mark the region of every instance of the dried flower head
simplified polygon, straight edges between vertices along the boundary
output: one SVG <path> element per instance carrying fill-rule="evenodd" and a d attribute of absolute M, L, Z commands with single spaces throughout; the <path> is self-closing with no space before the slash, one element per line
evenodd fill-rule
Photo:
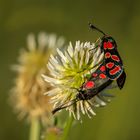
<path fill-rule="evenodd" d="M 93 97 L 93 99 L 91 100 L 81 100 L 74 103 L 71 102 L 76 98 L 77 94 L 78 91 L 75 89 L 79 89 L 81 86 L 85 81 L 85 76 L 90 73 L 95 72 L 99 65 L 98 65 L 103 59 L 104 55 L 101 51 L 100 47 L 95 48 L 97 49 L 93 49 L 95 46 L 95 44 L 91 44 L 90 42 L 82 43 L 79 42 L 81 41 L 77 41 L 74 47 L 71 43 L 70 43 L 67 49 L 63 52 L 58 49 L 57 50 L 58 55 L 55 56 L 51 55 L 49 61 L 48 65 L 48 69 L 50 70 L 51 77 L 46 75 L 43 75 L 44 80 L 50 83 L 54 88 L 45 94 L 51 96 L 51 102 L 54 103 L 54 108 L 56 108 L 62 105 L 68 106 L 66 108 L 69 112 L 71 114 L 77 119 L 80 119 L 80 112 L 84 113 L 82 114 L 86 114 L 90 117 L 92 116 L 90 115 L 95 115 L 95 113 L 92 108 L 92 107 L 99 106 L 99 105 L 103 106 L 106 104 L 102 99 L 97 96 Z"/>
<path fill-rule="evenodd" d="M 61 47 L 64 45 L 64 41 L 63 37 L 61 37 L 57 38 L 55 34 L 47 34 L 43 32 L 40 32 L 37 38 L 37 43 L 34 34 L 30 34 L 27 39 L 28 50 L 22 50 L 18 60 L 19 64 L 18 65 L 14 65 L 13 68 L 17 72 L 17 76 L 15 80 L 15 85 L 12 90 L 11 98 L 13 102 L 13 106 L 15 107 L 16 111 L 20 112 L 20 118 L 26 116 L 30 119 L 33 117 L 37 117 L 43 121 L 47 121 L 52 109 L 52 105 L 49 102 L 50 98 L 48 96 L 44 96 L 43 93 L 51 89 L 50 85 L 45 83 L 42 79 L 41 76 L 42 73 L 46 74 L 50 74 L 47 68 L 46 67 L 50 53 L 53 53 L 55 48 L 57 47 Z"/>

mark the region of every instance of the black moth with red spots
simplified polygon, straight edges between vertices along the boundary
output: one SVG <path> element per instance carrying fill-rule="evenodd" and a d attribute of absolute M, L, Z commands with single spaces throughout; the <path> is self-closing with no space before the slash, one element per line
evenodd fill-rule
<path fill-rule="evenodd" d="M 117 45 L 115 41 L 112 37 L 107 35 L 102 31 L 93 25 L 91 23 L 90 26 L 93 29 L 95 29 L 102 33 L 104 35 L 101 39 L 101 41 L 97 46 L 97 47 L 101 47 L 101 51 L 104 52 L 104 58 L 103 62 L 96 71 L 96 72 L 93 73 L 88 81 L 84 83 L 80 89 L 78 94 L 77 95 L 77 99 L 84 100 L 88 100 L 97 95 L 114 81 L 116 80 L 117 82 L 118 87 L 121 89 L 123 88 L 125 82 L 126 76 L 124 69 L 122 60 L 119 54 L 117 49 Z"/>
<path fill-rule="evenodd" d="M 104 35 L 101 39 L 101 41 L 98 45 L 97 47 L 101 47 L 101 51 L 104 52 L 104 58 L 103 62 L 95 72 L 91 74 L 89 79 L 82 85 L 80 89 L 77 89 L 78 92 L 75 99 L 73 99 L 69 105 L 65 104 L 62 105 L 56 108 L 52 111 L 53 114 L 58 111 L 72 105 L 73 104 L 80 100 L 89 100 L 95 96 L 99 96 L 99 93 L 105 89 L 107 87 L 112 84 L 113 81 L 116 80 L 119 88 L 122 89 L 124 85 L 126 77 L 126 75 L 124 69 L 122 60 L 119 54 L 117 49 L 117 45 L 115 41 L 112 37 L 107 35 L 102 31 L 98 28 L 91 24 L 90 23 L 90 27 L 93 29 L 95 29 L 100 32 Z"/>
<path fill-rule="evenodd" d="M 90 25 L 90 28 L 94 29 L 102 33 L 103 35 L 102 39 L 101 37 L 101 41 L 97 46 L 97 47 L 101 47 L 101 51 L 104 52 L 104 56 L 103 65 L 104 65 L 106 70 L 105 71 L 105 75 L 111 80 L 116 80 L 119 88 L 122 89 L 124 85 L 126 79 L 126 75 L 124 69 L 122 60 L 118 52 L 117 47 L 116 41 L 110 36 L 107 35 L 102 31 L 93 25 L 92 24 L 88 24 Z"/>

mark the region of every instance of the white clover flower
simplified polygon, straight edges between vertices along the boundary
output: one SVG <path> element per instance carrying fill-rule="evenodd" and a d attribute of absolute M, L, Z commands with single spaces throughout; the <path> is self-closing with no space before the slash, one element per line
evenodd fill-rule
<path fill-rule="evenodd" d="M 74 47 L 71 43 L 70 43 L 65 51 L 63 52 L 59 49 L 57 49 L 57 51 L 58 55 L 55 56 L 51 55 L 47 66 L 50 71 L 51 77 L 46 75 L 43 75 L 44 80 L 48 82 L 53 86 L 52 90 L 46 92 L 45 94 L 50 96 L 51 98 L 51 102 L 54 103 L 54 109 L 60 106 L 67 106 L 66 108 L 69 112 L 71 116 L 72 113 L 74 117 L 79 120 L 80 118 L 80 113 L 85 114 L 87 114 L 90 118 L 91 116 L 92 115 L 96 115 L 92 108 L 93 107 L 103 106 L 107 104 L 105 103 L 104 99 L 104 96 L 100 95 L 102 97 L 96 96 L 92 98 L 94 99 L 88 100 L 82 100 L 75 102 L 73 102 L 78 92 L 76 89 L 79 89 L 81 86 L 85 81 L 85 75 L 89 74 L 90 73 L 95 72 L 101 62 L 103 61 L 104 55 L 101 51 L 100 46 L 95 49 L 95 44 L 91 44 L 90 42 L 80 43 L 80 41 L 77 41 Z"/>
<path fill-rule="evenodd" d="M 50 113 L 51 115 L 52 106 L 49 101 L 51 97 L 45 96 L 43 94 L 44 92 L 50 90 L 51 86 L 47 84 L 42 80 L 41 75 L 42 73 L 49 74 L 49 72 L 47 68 L 46 69 L 46 64 L 48 61 L 50 54 L 54 53 L 54 50 L 58 47 L 63 47 L 64 43 L 64 38 L 62 37 L 58 37 L 54 34 L 47 34 L 43 32 L 39 33 L 37 38 L 36 39 L 34 34 L 29 34 L 27 38 L 27 42 L 28 50 L 22 50 L 18 60 L 20 64 L 12 66 L 14 67 L 12 68 L 17 72 L 17 76 L 15 80 L 15 86 L 13 87 L 11 97 L 13 105 L 16 110 L 16 111 L 20 112 L 20 118 L 27 116 L 31 121 L 32 117 L 36 117 L 42 120 L 43 121 L 48 121 L 49 119 Z"/>

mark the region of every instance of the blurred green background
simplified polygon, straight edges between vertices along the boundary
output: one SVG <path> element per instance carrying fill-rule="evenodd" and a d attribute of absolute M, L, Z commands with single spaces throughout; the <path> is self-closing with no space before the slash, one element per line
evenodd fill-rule
<path fill-rule="evenodd" d="M 8 102 L 9 91 L 13 84 L 14 73 L 10 71 L 10 66 L 17 62 L 17 57 L 19 53 L 19 49 L 26 46 L 26 36 L 31 32 L 36 34 L 41 31 L 52 32 L 65 36 L 68 42 L 69 41 L 75 42 L 76 40 L 87 41 L 94 41 L 100 34 L 89 30 L 88 25 L 89 21 L 93 22 L 105 32 L 113 36 L 116 40 L 118 44 L 118 49 L 123 60 L 127 75 L 127 78 L 125 86 L 121 92 L 118 88 L 114 91 L 117 97 L 113 99 L 111 103 L 104 108 L 100 108 L 96 110 L 97 116 L 92 119 L 85 117 L 83 123 L 78 123 L 70 130 L 69 140 L 119 140 L 133 140 L 131 139 L 140 140 L 140 88 L 139 90 L 140 82 L 140 48 L 139 44 L 140 40 L 140 0 L 86 0 L 69 1 L 67 0 L 0 0 L 0 62 L 1 66 L 0 71 L 0 111 L 1 109 L 0 117 L 0 140 L 27 140 L 29 127 L 25 121 L 18 121 L 16 116 L 9 105 Z"/>

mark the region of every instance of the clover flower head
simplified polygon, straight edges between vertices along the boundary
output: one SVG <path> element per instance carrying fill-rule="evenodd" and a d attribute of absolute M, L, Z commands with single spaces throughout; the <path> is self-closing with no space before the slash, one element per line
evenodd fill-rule
<path fill-rule="evenodd" d="M 11 101 L 12 99 L 12 104 L 16 110 L 16 111 L 20 112 L 20 113 L 19 117 L 22 118 L 26 116 L 30 119 L 32 119 L 32 117 L 37 117 L 43 121 L 48 121 L 48 119 L 51 113 L 52 105 L 49 103 L 50 97 L 46 96 L 43 95 L 44 92 L 51 89 L 50 85 L 45 83 L 42 79 L 41 76 L 42 73 L 46 74 L 50 73 L 46 67 L 46 63 L 48 62 L 49 55 L 53 53 L 56 47 L 62 47 L 64 44 L 64 38 L 62 37 L 58 37 L 54 34 L 47 34 L 43 32 L 42 32 L 40 33 L 39 33 L 37 38 L 36 39 L 34 34 L 29 34 L 27 38 L 27 42 L 28 50 L 22 50 L 19 57 L 18 61 L 19 64 L 13 66 L 12 68 L 17 72 L 17 76 L 15 80 L 15 86 L 11 89 L 12 93 L 10 97 Z"/>
<path fill-rule="evenodd" d="M 93 43 L 88 42 L 82 43 L 78 40 L 75 45 L 72 45 L 72 43 L 70 43 L 65 51 L 61 51 L 60 49 L 57 49 L 57 55 L 51 55 L 49 61 L 47 65 L 50 72 L 51 76 L 45 75 L 43 75 L 44 80 L 52 85 L 53 89 L 50 89 L 52 90 L 46 92 L 45 94 L 51 97 L 51 102 L 55 105 L 52 107 L 56 108 L 65 105 L 67 110 L 69 111 L 70 115 L 72 114 L 75 118 L 79 120 L 81 116 L 80 114 L 86 114 L 91 118 L 92 115 L 96 115 L 94 111 L 93 112 L 93 107 L 102 106 L 106 105 L 106 104 L 102 99 L 97 96 L 93 97 L 93 99 L 89 100 L 80 100 L 76 102 L 73 103 L 73 101 L 76 97 L 78 93 L 77 88 L 78 90 L 85 81 L 85 76 L 89 74 L 90 73 L 95 72 L 99 65 L 98 64 L 103 60 L 104 56 L 99 46 L 95 49 L 93 49 L 97 46 Z"/>

